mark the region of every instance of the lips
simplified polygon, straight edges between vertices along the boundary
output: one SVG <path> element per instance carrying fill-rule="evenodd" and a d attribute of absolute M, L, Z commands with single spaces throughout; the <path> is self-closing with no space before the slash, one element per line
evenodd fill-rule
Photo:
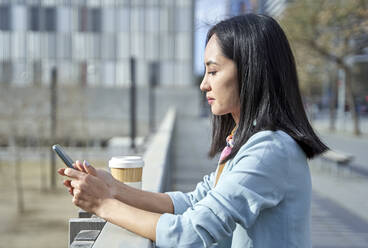
<path fill-rule="evenodd" d="M 211 97 L 207 97 L 208 103 L 211 104 L 215 99 Z"/>

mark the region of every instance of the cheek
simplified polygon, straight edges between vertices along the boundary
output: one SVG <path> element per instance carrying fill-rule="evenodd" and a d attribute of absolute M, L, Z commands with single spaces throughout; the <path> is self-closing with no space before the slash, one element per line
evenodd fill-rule
<path fill-rule="evenodd" d="M 227 88 L 223 88 L 219 89 L 217 98 L 213 107 L 221 114 L 225 114 L 235 112 L 239 110 L 240 104 L 239 94 L 236 88 L 232 87 L 225 87 Z"/>
<path fill-rule="evenodd" d="M 238 84 L 236 73 L 236 71 L 230 70 L 232 71 L 224 70 L 223 73 L 219 73 L 215 79 L 212 84 L 212 90 L 216 99 L 215 104 L 216 109 L 226 112 L 231 112 L 240 106 Z"/>
<path fill-rule="evenodd" d="M 236 87 L 233 92 L 232 97 L 234 104 L 239 105 L 240 105 L 240 99 L 238 87 Z"/>
<path fill-rule="evenodd" d="M 233 107 L 240 104 L 239 97 L 239 92 L 237 82 L 238 81 L 232 80 L 226 84 L 223 90 L 224 94 L 224 98 L 226 99 L 227 104 L 232 106 Z"/>
<path fill-rule="evenodd" d="M 240 104 L 238 93 L 237 91 L 232 91 L 234 92 L 230 92 L 232 93 L 228 95 L 227 100 L 227 107 L 232 111 L 237 108 L 237 107 L 241 105 Z"/>

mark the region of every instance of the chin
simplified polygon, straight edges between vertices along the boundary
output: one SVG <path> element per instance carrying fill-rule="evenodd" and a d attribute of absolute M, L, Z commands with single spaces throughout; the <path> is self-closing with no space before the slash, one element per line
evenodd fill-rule
<path fill-rule="evenodd" d="M 224 111 L 220 109 L 212 108 L 211 109 L 212 114 L 218 116 L 225 115 L 231 112 L 227 111 Z"/>

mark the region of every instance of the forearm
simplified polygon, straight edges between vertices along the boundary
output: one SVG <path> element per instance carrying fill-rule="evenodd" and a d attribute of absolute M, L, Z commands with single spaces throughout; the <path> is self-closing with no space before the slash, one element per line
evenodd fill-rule
<path fill-rule="evenodd" d="M 171 198 L 167 194 L 163 193 L 158 193 L 140 190 L 131 187 L 121 183 L 116 183 L 114 198 L 122 202 L 134 207 L 151 212 L 158 213 L 174 213 L 174 209 L 173 204 Z"/>
<path fill-rule="evenodd" d="M 104 203 L 100 209 L 96 214 L 107 221 L 124 228 L 139 235 L 149 239 L 156 242 L 156 226 L 161 214 L 147 211 L 131 206 L 115 199 L 107 199 Z"/>

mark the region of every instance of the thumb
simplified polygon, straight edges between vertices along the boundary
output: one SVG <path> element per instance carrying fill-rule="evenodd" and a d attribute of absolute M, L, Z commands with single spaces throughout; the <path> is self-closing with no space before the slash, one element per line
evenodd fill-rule
<path fill-rule="evenodd" d="M 83 165 L 84 168 L 87 173 L 94 176 L 97 176 L 97 172 L 95 168 L 89 164 L 86 160 L 84 160 Z"/>

